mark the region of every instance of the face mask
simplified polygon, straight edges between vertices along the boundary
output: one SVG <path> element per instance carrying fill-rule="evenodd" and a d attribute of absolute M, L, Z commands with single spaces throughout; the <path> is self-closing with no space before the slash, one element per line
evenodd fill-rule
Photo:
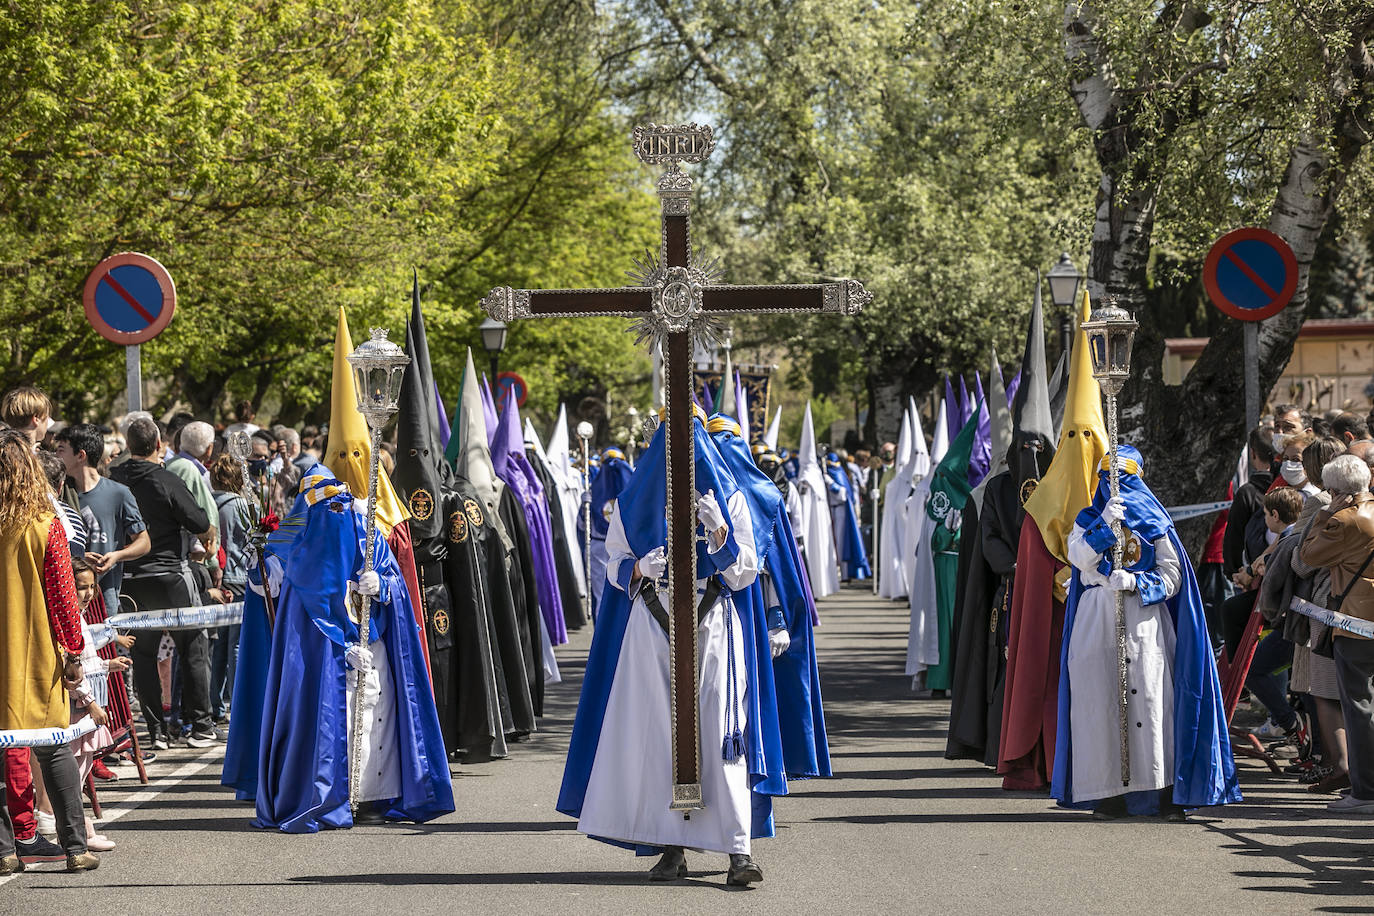
<path fill-rule="evenodd" d="M 1297 486 L 1305 482 L 1306 478 L 1305 470 L 1301 461 L 1283 461 L 1281 467 L 1281 475 L 1285 482 L 1292 486 Z"/>
<path fill-rule="evenodd" d="M 248 465 L 251 475 L 257 477 L 263 476 L 267 473 L 268 465 L 267 458 L 253 458 L 248 461 Z"/>
<path fill-rule="evenodd" d="M 1284 448 L 1284 440 L 1287 438 L 1285 434 L 1277 433 L 1277 432 L 1273 434 L 1271 442 L 1274 450 L 1276 454 L 1281 454 Z"/>

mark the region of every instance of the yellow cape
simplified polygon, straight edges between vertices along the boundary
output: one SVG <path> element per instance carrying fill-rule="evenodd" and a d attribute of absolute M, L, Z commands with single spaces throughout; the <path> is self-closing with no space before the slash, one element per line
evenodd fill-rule
<path fill-rule="evenodd" d="M 352 369 L 346 358 L 353 348 L 344 309 L 340 306 L 334 353 L 330 423 L 328 442 L 322 461 L 341 482 L 346 483 L 356 498 L 365 499 L 368 492 L 370 455 L 370 433 L 362 416 L 358 411 Z M 376 511 L 377 524 L 384 537 L 388 537 L 395 526 L 410 517 L 385 472 L 379 469 Z"/>
<path fill-rule="evenodd" d="M 1025 503 L 1026 512 L 1033 517 L 1050 552 L 1062 562 L 1067 562 L 1066 544 L 1077 514 L 1090 503 L 1097 484 L 1097 468 L 1108 447 L 1099 386 L 1093 377 L 1086 334 L 1080 327 L 1090 316 L 1090 299 L 1085 289 L 1080 299 L 1079 326 L 1073 347 L 1062 431 L 1054 459 L 1034 492 Z"/>

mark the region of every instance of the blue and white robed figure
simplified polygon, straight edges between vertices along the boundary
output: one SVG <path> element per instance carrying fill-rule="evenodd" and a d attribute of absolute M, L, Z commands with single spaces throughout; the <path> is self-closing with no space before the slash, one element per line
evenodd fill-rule
<path fill-rule="evenodd" d="M 736 599 L 756 581 L 758 566 L 748 502 L 708 436 L 699 407 L 693 422 L 698 513 L 696 552 L 698 608 L 700 754 L 703 810 L 670 811 L 673 794 L 666 572 L 666 458 L 664 429 L 661 424 L 611 513 L 606 537 L 608 586 L 598 614 L 557 809 L 579 819 L 578 829 L 590 836 L 646 854 L 664 853 L 649 877 L 668 881 L 686 874 L 685 848 L 731 854 L 731 881 L 738 874 L 760 881 L 761 873 L 749 857 L 753 836 L 772 835 L 770 792 L 785 792 L 785 777 L 777 763 L 770 772 L 764 732 L 750 710 L 777 699 L 761 696 L 758 658 L 768 659 L 766 626 Z"/>
<path fill-rule="evenodd" d="M 844 463 L 836 452 L 830 451 L 826 456 L 825 464 L 828 486 L 835 546 L 844 580 L 869 578 L 871 574 L 859 521 L 858 499 Z"/>
<path fill-rule="evenodd" d="M 329 475 L 316 474 L 302 480 L 301 495 L 308 507 L 299 544 L 310 548 L 291 551 L 283 571 L 264 694 L 255 825 L 302 833 L 355 824 L 349 801 L 349 731 L 354 703 L 361 701 L 365 709 L 358 798 L 372 818 L 423 822 L 454 810 L 451 780 L 418 629 L 400 570 L 384 539 L 376 540 L 373 573 L 362 573 L 366 538 L 365 507 L 355 501 L 347 486 Z M 371 596 L 368 646 L 359 645 L 358 611 L 362 595 Z M 364 672 L 362 698 L 357 697 L 355 669 Z"/>
<path fill-rule="evenodd" d="M 590 521 L 591 527 L 589 564 L 593 614 L 599 608 L 606 583 L 607 548 L 606 540 L 610 517 L 620 493 L 630 479 L 632 469 L 623 452 L 619 448 L 609 447 L 602 452 L 590 482 L 587 497 L 590 501 Z M 578 512 L 579 543 L 583 542 L 583 515 Z"/>
<path fill-rule="evenodd" d="M 1066 548 L 1072 569 L 1062 644 L 1057 741 L 1051 795 L 1066 807 L 1094 807 L 1101 817 L 1162 813 L 1177 820 L 1188 809 L 1240 801 L 1218 678 L 1194 572 L 1166 511 L 1144 482 L 1142 456 L 1133 446 L 1118 445 L 1119 497 L 1110 499 L 1108 472 L 1111 453 L 1102 459 L 1095 500 L 1078 515 Z M 1128 785 L 1122 785 L 1120 695 L 1115 594 L 1124 591 L 1126 634 Z M 1123 544 L 1122 569 L 1112 569 L 1113 522 L 1120 522 Z"/>

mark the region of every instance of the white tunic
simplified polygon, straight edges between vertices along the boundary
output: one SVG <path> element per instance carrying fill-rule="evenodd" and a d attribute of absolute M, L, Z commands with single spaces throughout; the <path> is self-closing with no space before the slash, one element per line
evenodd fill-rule
<path fill-rule="evenodd" d="M 740 729 L 746 728 L 747 682 L 741 620 L 731 599 L 719 598 L 699 624 L 701 775 L 704 809 L 689 812 L 671 811 L 672 763 L 668 639 L 640 596 L 634 597 L 578 825 L 579 831 L 594 837 L 650 846 L 680 846 L 701 851 L 749 854 L 751 805 L 746 758 L 728 762 L 722 759 L 722 746 L 727 727 L 729 673 L 726 626 L 728 614 L 734 628 L 734 688 L 739 699 Z M 758 576 L 757 561 L 744 494 L 736 493 L 728 502 L 738 553 L 735 563 L 720 575 L 731 590 L 746 588 Z M 616 588 L 621 563 L 635 563 L 617 510 L 612 516 L 608 536 L 608 584 Z M 660 600 L 667 604 L 667 594 L 660 591 Z"/>
<path fill-rule="evenodd" d="M 401 769 L 394 689 L 384 639 L 376 639 L 368 645 L 372 655 L 372 667 L 364 678 L 363 699 L 364 710 L 359 801 L 372 801 L 396 798 L 401 794 Z M 356 672 L 347 668 L 346 682 L 348 724 L 350 741 L 356 692 Z"/>
<path fill-rule="evenodd" d="M 1176 637 L 1164 600 L 1145 607 L 1135 591 L 1124 596 L 1127 648 L 1127 719 L 1131 784 L 1121 785 L 1119 683 L 1114 593 L 1097 567 L 1103 557 L 1084 542 L 1084 530 L 1076 525 L 1068 541 L 1068 559 L 1079 570 L 1084 589 L 1078 601 L 1068 651 L 1068 674 L 1071 686 L 1070 720 L 1072 732 L 1073 802 L 1084 802 L 1133 792 L 1162 789 L 1174 783 L 1173 663 Z M 1157 572 L 1162 580 L 1167 598 L 1177 594 L 1181 580 L 1179 559 L 1168 538 L 1153 541 Z"/>
<path fill-rule="evenodd" d="M 838 565 L 828 495 L 827 479 L 818 463 L 810 462 L 799 467 L 799 476 L 793 483 L 799 497 L 798 522 L 795 532 L 803 545 L 806 564 L 813 595 L 817 600 L 832 594 L 839 590 Z"/>

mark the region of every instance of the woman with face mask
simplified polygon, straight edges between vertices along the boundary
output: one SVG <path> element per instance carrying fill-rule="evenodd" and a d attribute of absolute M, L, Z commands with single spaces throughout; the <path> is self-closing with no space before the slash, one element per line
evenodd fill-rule
<path fill-rule="evenodd" d="M 1319 493 L 1320 487 L 1310 480 L 1303 461 L 1303 453 L 1316 439 L 1310 431 L 1296 434 L 1283 437 L 1280 453 L 1280 473 L 1284 482 L 1289 486 L 1298 489 L 1307 498 Z"/>

